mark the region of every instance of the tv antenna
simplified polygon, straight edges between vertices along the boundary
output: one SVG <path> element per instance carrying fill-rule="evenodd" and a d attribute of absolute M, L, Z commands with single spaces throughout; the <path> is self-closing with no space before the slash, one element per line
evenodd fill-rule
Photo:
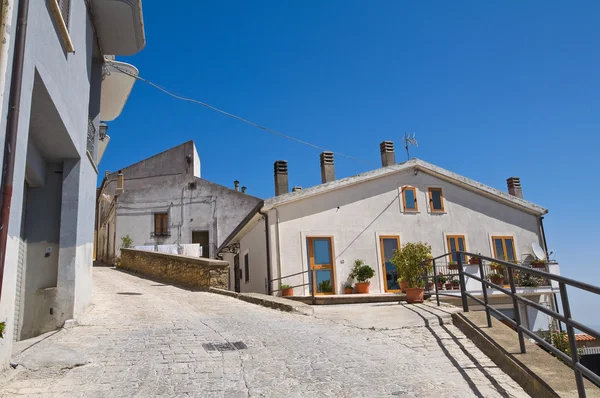
<path fill-rule="evenodd" d="M 406 133 L 406 131 L 403 139 L 405 146 L 405 147 L 407 154 L 407 160 L 410 160 L 409 147 L 411 145 L 418 147 L 418 143 L 415 137 L 415 133 Z"/>

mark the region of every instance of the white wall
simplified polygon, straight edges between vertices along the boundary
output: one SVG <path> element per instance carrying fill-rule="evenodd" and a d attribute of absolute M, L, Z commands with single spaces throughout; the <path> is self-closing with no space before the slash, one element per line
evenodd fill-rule
<path fill-rule="evenodd" d="M 464 235 L 467 250 L 492 256 L 491 235 L 513 236 L 518 259 L 528 253 L 531 242 L 539 242 L 537 217 L 434 177 L 421 171 L 416 175 L 410 170 L 326 193 L 299 201 L 283 205 L 269 213 L 277 217 L 280 243 L 279 253 L 272 247 L 275 258 L 273 277 L 307 270 L 306 236 L 332 236 L 334 245 L 336 293 L 341 291 L 355 259 L 363 259 L 376 270 L 376 275 L 371 281 L 371 292 L 383 292 L 383 278 L 378 239 L 380 234 L 399 235 L 401 243 L 421 241 L 431 244 L 434 257 L 447 252 L 445 236 L 449 234 Z M 406 184 L 417 188 L 418 213 L 403 213 L 400 189 Z M 439 187 L 443 189 L 445 213 L 440 214 L 429 213 L 427 187 Z M 305 277 L 298 277 L 291 285 L 305 282 Z M 295 294 L 302 294 L 302 289 L 296 289 Z M 306 287 L 304 294 L 310 293 Z"/>
<path fill-rule="evenodd" d="M 242 278 L 240 282 L 240 290 L 242 293 L 249 292 L 254 292 L 265 293 L 265 280 L 267 276 L 266 237 L 265 232 L 265 221 L 262 217 L 256 224 L 243 238 L 240 243 L 240 267 L 242 271 Z M 245 282 L 246 275 L 245 272 L 245 254 L 248 254 L 250 274 L 249 281 Z M 233 265 L 232 260 L 230 271 L 232 275 L 234 274 Z M 234 284 L 232 279 L 231 289 L 234 290 Z"/>

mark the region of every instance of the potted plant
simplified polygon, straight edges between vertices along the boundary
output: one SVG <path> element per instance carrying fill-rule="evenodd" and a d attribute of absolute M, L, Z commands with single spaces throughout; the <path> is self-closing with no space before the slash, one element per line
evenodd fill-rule
<path fill-rule="evenodd" d="M 438 290 L 444 289 L 443 288 L 444 284 L 446 283 L 447 279 L 443 274 L 439 274 L 441 275 L 438 275 L 437 280 Z"/>
<path fill-rule="evenodd" d="M 406 301 L 410 303 L 424 302 L 424 291 L 425 283 L 424 276 L 427 272 L 427 268 L 423 263 L 429 258 L 431 258 L 431 246 L 425 243 L 418 242 L 416 243 L 406 243 L 401 249 L 396 251 L 390 262 L 395 265 L 402 280 L 407 282 L 409 286 L 405 289 L 406 293 Z"/>
<path fill-rule="evenodd" d="M 453 278 L 451 277 L 447 279 L 444 286 L 446 290 L 452 290 L 453 288 L 452 282 Z"/>
<path fill-rule="evenodd" d="M 503 274 L 497 272 L 493 272 L 489 274 L 488 275 L 487 277 L 490 282 L 496 285 L 500 285 L 501 286 L 503 284 L 504 278 Z"/>
<path fill-rule="evenodd" d="M 453 290 L 460 290 L 460 283 L 459 279 L 455 278 L 453 278 L 451 282 Z"/>
<path fill-rule="evenodd" d="M 353 292 L 353 287 L 351 283 L 346 283 L 344 287 L 344 293 L 347 294 L 352 294 Z"/>
<path fill-rule="evenodd" d="M 471 256 L 469 259 L 469 264 L 472 265 L 479 265 L 481 263 L 481 259 L 477 257 Z"/>
<path fill-rule="evenodd" d="M 282 284 L 281 287 L 282 296 L 293 296 L 293 289 L 291 285 L 286 284 Z"/>
<path fill-rule="evenodd" d="M 354 266 L 350 274 L 350 277 L 357 280 L 357 283 L 355 283 L 356 292 L 360 294 L 369 293 L 370 282 L 369 280 L 374 276 L 375 272 L 373 268 L 366 264 L 363 260 L 358 259 L 354 261 Z"/>
<path fill-rule="evenodd" d="M 532 268 L 543 269 L 545 269 L 546 265 L 546 261 L 544 260 L 539 259 L 535 259 L 530 262 Z"/>
<path fill-rule="evenodd" d="M 493 261 L 490 265 L 491 270 L 495 272 L 496 273 L 503 273 L 506 268 L 506 266 L 500 263 L 494 262 Z"/>
<path fill-rule="evenodd" d="M 322 280 L 318 285 L 318 292 L 323 293 L 331 293 L 333 290 L 333 288 L 330 280 Z"/>
<path fill-rule="evenodd" d="M 405 281 L 400 278 L 398 280 L 400 288 L 401 291 L 404 292 L 408 286 L 408 282 Z"/>
<path fill-rule="evenodd" d="M 453 261 L 449 261 L 451 262 L 448 262 L 448 269 L 451 270 L 458 270 L 458 266 L 457 262 Z"/>
<path fill-rule="evenodd" d="M 544 279 L 538 276 L 533 275 L 529 273 L 521 271 L 519 271 L 516 276 L 517 282 L 518 280 L 518 285 L 524 287 L 537 287 L 541 286 L 544 282 Z"/>

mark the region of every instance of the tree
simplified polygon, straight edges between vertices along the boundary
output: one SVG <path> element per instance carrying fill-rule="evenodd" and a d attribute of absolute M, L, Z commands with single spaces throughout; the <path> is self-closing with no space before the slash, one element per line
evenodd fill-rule
<path fill-rule="evenodd" d="M 431 258 L 431 246 L 422 242 L 415 243 L 406 243 L 401 249 L 396 251 L 391 261 L 397 269 L 401 280 L 407 282 L 409 287 L 414 288 L 423 288 L 425 285 L 425 281 L 423 278 L 426 273 L 426 268 L 425 261 Z"/>

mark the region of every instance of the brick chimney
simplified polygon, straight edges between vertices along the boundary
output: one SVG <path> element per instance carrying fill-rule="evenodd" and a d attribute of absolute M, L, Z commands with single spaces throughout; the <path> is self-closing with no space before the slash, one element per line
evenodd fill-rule
<path fill-rule="evenodd" d="M 394 145 L 392 141 L 384 141 L 380 143 L 380 148 L 382 167 L 387 167 L 396 164 L 395 158 Z"/>
<path fill-rule="evenodd" d="M 510 195 L 520 198 L 523 198 L 523 196 L 520 179 L 519 177 L 511 177 L 506 180 L 507 181 L 508 191 Z"/>
<path fill-rule="evenodd" d="M 322 152 L 320 155 L 320 163 L 322 183 L 326 183 L 335 180 L 334 157 L 333 152 Z"/>
<path fill-rule="evenodd" d="M 240 181 L 236 180 L 234 182 L 234 187 L 235 191 L 239 191 L 239 182 Z"/>
<path fill-rule="evenodd" d="M 289 192 L 288 175 L 288 165 L 287 161 L 283 160 L 277 160 L 274 164 L 274 170 L 275 192 L 275 197 Z"/>
<path fill-rule="evenodd" d="M 122 170 L 119 170 L 117 174 L 117 186 L 115 194 L 118 195 L 123 193 L 124 191 L 124 176 Z"/>
<path fill-rule="evenodd" d="M 246 186 L 242 186 L 241 188 L 241 192 L 244 193 L 246 193 L 247 188 Z"/>

